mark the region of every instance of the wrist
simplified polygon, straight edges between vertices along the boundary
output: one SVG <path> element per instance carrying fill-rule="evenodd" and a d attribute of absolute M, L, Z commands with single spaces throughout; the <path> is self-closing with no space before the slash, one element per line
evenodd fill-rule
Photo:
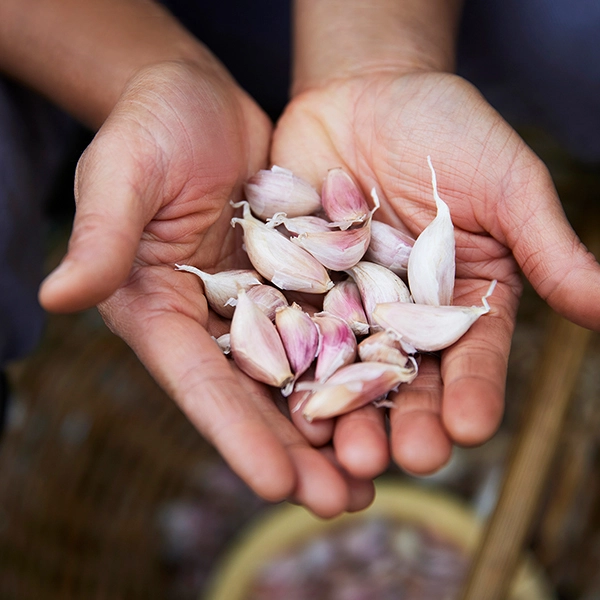
<path fill-rule="evenodd" d="M 358 0 L 296 0 L 294 15 L 294 60 L 292 96 L 308 89 L 322 86 L 331 81 L 357 77 L 375 73 L 393 73 L 402 74 L 418 71 L 438 71 L 453 72 L 455 67 L 455 48 L 461 0 L 377 0 L 373 2 Z"/>

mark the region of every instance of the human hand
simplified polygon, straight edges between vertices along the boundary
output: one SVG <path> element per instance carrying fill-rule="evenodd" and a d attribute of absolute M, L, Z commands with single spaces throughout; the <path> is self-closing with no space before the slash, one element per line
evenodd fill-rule
<path fill-rule="evenodd" d="M 418 475 L 435 471 L 449 460 L 453 444 L 476 445 L 492 437 L 502 418 L 507 361 L 521 287 L 519 266 L 539 294 L 558 312 L 583 326 L 600 330 L 600 310 L 595 293 L 600 287 L 600 267 L 578 239 L 566 220 L 547 169 L 514 131 L 467 82 L 451 74 L 423 70 L 401 73 L 387 68 L 369 75 L 346 75 L 310 86 L 293 99 L 276 127 L 270 160 L 319 186 L 330 168 L 341 166 L 353 175 L 366 194 L 375 186 L 384 204 L 374 217 L 405 227 L 416 237 L 436 214 L 426 156 L 430 155 L 436 169 L 440 196 L 448 203 L 455 228 L 457 277 L 454 298 L 455 305 L 478 305 L 493 278 L 499 282 L 490 300 L 491 312 L 478 320 L 461 340 L 437 356 L 424 356 L 417 379 L 412 384 L 401 386 L 390 413 L 390 442 L 386 435 L 383 410 L 370 406 L 337 419 L 332 440 L 338 460 L 350 473 L 360 477 L 373 477 L 387 467 L 390 452 L 401 467 Z"/>
<path fill-rule="evenodd" d="M 220 270 L 235 267 L 243 260 L 239 235 L 230 225 L 232 210 L 228 200 L 238 198 L 242 182 L 265 165 L 272 125 L 258 107 L 224 74 L 200 72 L 193 64 L 167 62 L 142 70 L 132 81 L 78 164 L 76 180 L 77 210 L 68 252 L 61 266 L 44 283 L 39 296 L 43 305 L 51 311 L 73 311 L 97 304 L 109 327 L 132 347 L 146 367 L 202 434 L 217 448 L 231 466 L 260 496 L 273 501 L 289 497 L 325 517 L 366 506 L 374 495 L 371 481 L 359 481 L 340 470 L 331 452 L 315 450 L 278 409 L 266 389 L 238 371 L 226 360 L 211 336 L 223 333 L 224 324 L 208 309 L 198 278 L 174 271 L 174 263 L 192 264 L 200 268 Z"/>

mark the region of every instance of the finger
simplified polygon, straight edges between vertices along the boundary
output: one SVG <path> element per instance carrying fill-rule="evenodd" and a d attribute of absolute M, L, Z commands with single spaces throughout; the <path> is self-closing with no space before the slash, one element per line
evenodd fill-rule
<path fill-rule="evenodd" d="M 455 443 L 468 446 L 480 444 L 488 440 L 495 432 L 500 424 L 503 413 L 507 367 L 516 309 L 516 300 L 509 287 L 499 284 L 490 300 L 491 312 L 480 317 L 466 334 L 455 344 L 442 352 L 441 372 L 444 384 L 443 410 L 442 415 L 444 426 Z M 475 296 L 470 295 L 459 299 L 458 304 L 465 305 L 475 304 Z"/>
<path fill-rule="evenodd" d="M 330 442 L 332 437 L 335 421 L 331 419 L 315 420 L 310 422 L 302 415 L 302 408 L 310 394 L 307 390 L 302 392 L 295 392 L 290 395 L 288 399 L 290 418 L 296 427 L 309 443 L 316 447 L 322 446 Z"/>
<path fill-rule="evenodd" d="M 156 156 L 149 162 L 144 155 L 143 148 L 132 150 L 122 140 L 111 123 L 107 122 L 83 155 L 78 164 L 75 189 L 77 208 L 67 254 L 59 267 L 43 283 L 40 292 L 40 301 L 47 310 L 58 312 L 69 312 L 91 307 L 111 295 L 125 280 L 130 272 L 143 229 L 149 217 L 157 208 L 160 200 L 156 191 L 161 170 L 153 167 Z"/>
<path fill-rule="evenodd" d="M 390 458 L 387 434 L 385 427 L 385 414 L 383 409 L 370 405 L 341 416 L 337 419 L 334 432 L 333 441 L 337 459 L 342 467 L 352 476 L 362 479 L 371 479 L 381 474 L 388 467 Z"/>
<path fill-rule="evenodd" d="M 300 477 L 298 488 L 292 499 L 308 507 L 319 516 L 323 518 L 330 518 L 338 515 L 342 512 L 354 512 L 362 510 L 371 504 L 376 493 L 372 480 L 356 478 L 347 473 L 339 463 L 333 450 L 330 446 L 322 448 L 319 452 L 306 452 L 306 447 L 300 447 L 306 461 L 307 457 L 320 467 L 312 470 L 319 473 L 323 480 L 312 478 L 309 482 Z"/>
<path fill-rule="evenodd" d="M 581 242 L 565 217 L 550 176 L 538 159 L 526 169 L 521 169 L 511 182 L 511 187 L 505 192 L 511 200 L 503 202 L 498 215 L 509 245 L 523 272 L 541 297 L 545 299 L 552 308 L 567 318 L 584 327 L 600 330 L 600 305 L 597 301 L 597 291 L 600 287 L 600 268 L 594 256 Z"/>
<path fill-rule="evenodd" d="M 401 385 L 397 393 L 392 396 L 394 406 L 390 410 L 391 449 L 395 462 L 407 472 L 419 475 L 425 475 L 436 471 L 448 462 L 452 451 L 452 443 L 441 421 L 442 399 L 442 380 L 440 374 L 439 361 L 435 356 L 422 356 L 417 378 L 410 384 Z"/>

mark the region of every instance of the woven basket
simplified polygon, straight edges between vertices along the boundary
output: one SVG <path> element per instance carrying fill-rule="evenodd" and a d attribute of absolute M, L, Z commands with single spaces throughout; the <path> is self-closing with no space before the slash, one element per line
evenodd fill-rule
<path fill-rule="evenodd" d="M 14 393 L 10 422 L 0 448 L 0 598 L 20 600 L 111 599 L 195 598 L 219 551 L 236 529 L 260 504 L 234 476 L 218 489 L 215 468 L 227 469 L 166 395 L 156 385 L 126 345 L 108 331 L 94 310 L 77 316 L 51 317 L 43 344 L 33 356 L 12 368 L 9 374 Z M 182 504 L 195 510 L 217 506 L 228 523 L 198 550 L 205 555 L 185 571 L 185 554 L 165 541 L 164 512 Z M 242 510 L 232 498 L 244 503 Z"/>

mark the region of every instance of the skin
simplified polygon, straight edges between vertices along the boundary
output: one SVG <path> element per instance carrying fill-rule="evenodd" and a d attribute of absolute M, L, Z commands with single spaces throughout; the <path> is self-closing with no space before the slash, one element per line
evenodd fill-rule
<path fill-rule="evenodd" d="M 212 54 L 153 2 L 128 0 L 38 0 L 34 10 L 23 0 L 4 0 L 0 15 L 0 68 L 53 100 L 99 132 L 79 162 L 75 185 L 77 211 L 68 252 L 61 266 L 41 286 L 40 301 L 49 311 L 66 312 L 98 305 L 109 327 L 128 342 L 151 373 L 204 436 L 255 491 L 268 500 L 293 499 L 324 518 L 366 507 L 373 499 L 372 478 L 386 468 L 390 455 L 406 470 L 416 473 L 431 472 L 446 462 L 453 443 L 477 444 L 494 434 L 502 412 L 504 376 L 520 286 L 517 264 L 554 308 L 580 323 L 600 330 L 600 310 L 591 294 L 600 285 L 600 269 L 569 227 L 544 166 L 470 85 L 450 74 L 458 3 L 382 0 L 367 4 L 354 0 L 297 0 L 293 97 L 275 131 L 258 106 L 240 89 Z M 333 422 L 308 424 L 284 417 L 268 391 L 231 367 L 210 336 L 223 333 L 223 323 L 209 311 L 197 277 L 173 271 L 173 263 L 192 264 L 207 271 L 242 266 L 241 239 L 229 223 L 232 213 L 229 200 L 240 198 L 242 181 L 271 162 L 290 168 L 319 186 L 328 167 L 344 166 L 367 192 L 375 184 L 385 202 L 377 216 L 392 223 L 404 222 L 416 235 L 434 215 L 426 155 L 431 153 L 438 175 L 440 195 L 449 203 L 457 231 L 457 304 L 478 304 L 491 278 L 499 280 L 490 314 L 479 320 L 462 340 L 438 358 L 428 356 L 415 383 L 400 390 L 396 407 L 390 411 L 391 439 L 387 439 L 382 411 L 370 406 Z"/>

